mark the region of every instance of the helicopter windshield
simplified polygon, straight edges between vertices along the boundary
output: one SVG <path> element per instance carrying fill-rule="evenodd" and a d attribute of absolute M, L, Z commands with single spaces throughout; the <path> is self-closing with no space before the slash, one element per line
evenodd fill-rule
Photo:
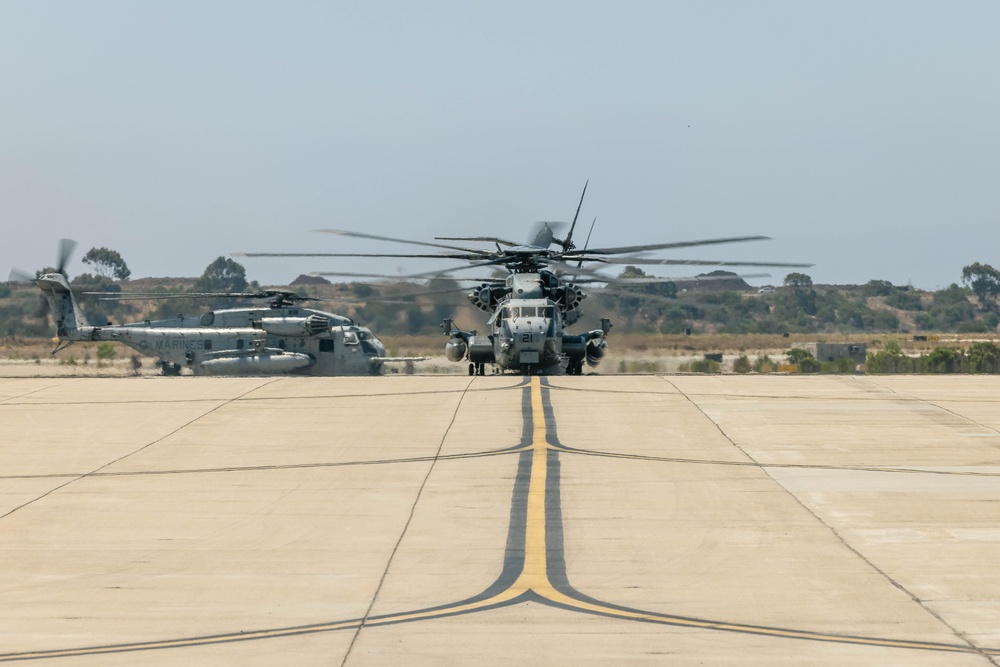
<path fill-rule="evenodd" d="M 554 318 L 554 306 L 505 306 L 502 310 L 501 315 L 501 319 L 522 318 L 533 317 Z"/>

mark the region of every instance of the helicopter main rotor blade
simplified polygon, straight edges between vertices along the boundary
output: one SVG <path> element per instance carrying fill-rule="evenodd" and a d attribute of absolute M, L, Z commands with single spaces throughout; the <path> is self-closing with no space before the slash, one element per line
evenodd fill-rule
<path fill-rule="evenodd" d="M 469 292 L 474 288 L 468 287 L 457 287 L 440 290 L 432 290 L 408 293 L 377 295 L 373 295 L 368 297 L 348 298 L 342 298 L 338 297 L 329 300 L 341 303 L 359 304 L 374 303 L 385 303 L 396 304 L 394 303 L 413 305 L 413 299 L 417 297 L 432 296 L 448 294 L 465 293 Z"/>
<path fill-rule="evenodd" d="M 37 277 L 17 268 L 12 268 L 7 281 L 8 283 L 27 284 L 32 284 Z"/>
<path fill-rule="evenodd" d="M 595 216 L 589 229 L 586 241 L 583 250 L 585 253 L 588 248 L 590 239 L 593 231 L 594 225 L 595 227 L 597 217 Z"/>
<path fill-rule="evenodd" d="M 412 254 L 390 253 L 246 253 L 240 252 L 238 253 L 229 253 L 234 257 L 296 257 L 300 258 L 309 257 L 356 257 L 379 258 L 387 257 L 392 258 L 414 258 L 451 259 L 473 261 L 488 256 L 481 253 L 469 254 L 446 253 L 434 254 Z"/>
<path fill-rule="evenodd" d="M 761 240 L 771 240 L 771 237 L 759 236 L 728 237 L 693 241 L 641 245 L 594 249 L 588 249 L 586 254 L 601 255 L 641 252 L 655 250 L 689 247 Z M 573 253 L 565 253 L 570 256 Z"/>
<path fill-rule="evenodd" d="M 572 238 L 585 195 L 587 187 L 589 184 L 589 178 L 585 183 L 581 197 L 569 231 L 562 244 L 564 251 L 569 251 L 573 249 Z"/>
<path fill-rule="evenodd" d="M 456 271 L 468 270 L 468 269 L 492 266 L 500 266 L 511 262 L 515 258 L 507 257 L 500 257 L 484 262 L 479 262 L 473 263 L 463 266 L 423 273 L 413 274 L 407 277 L 414 278 L 424 278 L 433 277 L 439 275 L 446 275 Z"/>
<path fill-rule="evenodd" d="M 745 266 L 799 268 L 809 268 L 815 264 L 803 263 L 765 262 L 731 261 L 697 260 L 679 259 L 662 259 L 638 257 L 619 257 L 617 258 L 593 258 L 607 264 L 658 265 L 674 265 L 681 266 L 685 265 L 698 266 Z"/>
<path fill-rule="evenodd" d="M 434 237 L 436 240 L 467 241 L 497 243 L 502 245 L 513 246 L 522 245 L 507 240 L 496 237 Z"/>
<path fill-rule="evenodd" d="M 445 279 L 472 282 L 496 282 L 497 279 L 460 277 L 454 277 L 446 275 L 444 271 L 437 272 L 441 275 L 436 275 L 427 276 L 426 273 L 414 275 L 382 274 L 371 274 L 340 272 L 314 271 L 306 275 L 321 277 L 360 277 L 375 278 L 385 280 L 395 280 L 401 282 L 405 282 L 411 279 L 422 279 L 426 277 L 433 279 L 437 277 Z"/>
<path fill-rule="evenodd" d="M 252 293 L 216 292 L 192 292 L 188 293 L 168 292 L 159 293 L 155 292 L 118 292 L 104 290 L 106 291 L 85 291 L 78 293 L 82 295 L 104 297 L 98 300 L 145 300 L 203 298 L 263 299 L 274 298 L 283 295 L 297 301 L 319 301 L 324 299 L 310 296 L 303 296 L 283 290 L 267 290 Z"/>
<path fill-rule="evenodd" d="M 757 273 L 751 274 L 706 275 L 698 276 L 671 277 L 618 278 L 598 275 L 591 278 L 575 280 L 576 283 L 604 283 L 617 286 L 622 285 L 626 286 L 659 284 L 668 283 L 707 282 L 723 280 L 768 278 L 773 276 L 768 273 Z"/>
<path fill-rule="evenodd" d="M 429 247 L 437 247 L 451 250 L 455 250 L 471 254 L 482 254 L 484 251 L 449 245 L 411 240 L 343 230 L 327 229 L 318 229 L 313 231 L 351 237 L 393 242 L 414 245 Z"/>
<path fill-rule="evenodd" d="M 337 277 L 360 278 L 371 278 L 389 280 L 395 279 L 399 280 L 403 280 L 409 276 L 402 275 L 385 274 L 367 273 L 341 272 L 333 271 L 315 271 L 307 274 L 307 275 L 319 277 Z"/>
<path fill-rule="evenodd" d="M 233 293 L 229 292 L 209 293 L 202 292 L 194 293 L 183 293 L 171 292 L 167 293 L 145 292 L 125 292 L 103 291 L 84 291 L 79 294 L 86 295 L 119 295 L 123 297 L 146 298 L 181 298 L 204 297 L 218 297 L 241 298 L 262 297 L 257 293 Z"/>
<path fill-rule="evenodd" d="M 595 216 L 590 227 L 583 249 L 583 252 L 586 253 L 593 230 L 596 223 L 596 216 Z M 582 268 L 583 260 L 579 260 L 577 266 Z"/>

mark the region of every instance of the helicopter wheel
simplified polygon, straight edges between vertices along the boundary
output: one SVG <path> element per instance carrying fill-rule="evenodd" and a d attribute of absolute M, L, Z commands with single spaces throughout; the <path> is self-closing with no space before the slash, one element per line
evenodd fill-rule
<path fill-rule="evenodd" d="M 474 363 L 470 363 L 468 368 L 468 372 L 469 376 L 473 376 L 476 375 L 476 364 Z"/>
<path fill-rule="evenodd" d="M 168 361 L 158 360 L 155 364 L 160 367 L 161 374 L 164 376 L 179 376 L 181 373 L 181 366 L 177 364 Z"/>
<path fill-rule="evenodd" d="M 479 363 L 477 366 L 477 375 L 482 376 L 486 375 L 485 374 L 485 363 Z"/>

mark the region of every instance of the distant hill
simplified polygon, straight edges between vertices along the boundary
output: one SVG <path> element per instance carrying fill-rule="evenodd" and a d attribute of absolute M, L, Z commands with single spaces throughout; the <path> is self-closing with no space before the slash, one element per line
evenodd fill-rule
<path fill-rule="evenodd" d="M 715 291 L 728 290 L 741 292 L 755 289 L 736 273 L 723 270 L 716 270 L 708 273 L 698 274 L 694 280 L 680 280 L 674 281 L 678 291 Z"/>
<path fill-rule="evenodd" d="M 321 276 L 314 276 L 305 274 L 301 274 L 288 285 L 293 286 L 301 285 L 331 285 L 331 282 Z"/>
<path fill-rule="evenodd" d="M 982 302 L 970 289 L 954 284 L 945 289 L 931 292 L 874 280 L 862 285 L 813 285 L 808 280 L 796 285 L 781 285 L 759 291 L 733 272 L 720 270 L 702 274 L 704 280 L 676 282 L 676 294 L 668 283 L 635 284 L 604 289 L 588 287 L 571 333 L 596 327 L 601 317 L 611 318 L 615 333 L 704 334 L 784 334 L 920 333 L 932 332 L 997 334 L 1000 323 L 1000 308 L 995 299 Z M 292 282 L 290 289 L 322 300 L 322 309 L 348 316 L 382 334 L 439 335 L 442 318 L 453 318 L 462 328 L 485 330 L 488 315 L 473 307 L 456 281 L 432 282 L 331 283 L 323 277 L 302 275 Z M 114 301 L 78 296 L 85 314 L 92 322 L 129 322 L 199 313 L 228 303 L 219 299 L 201 298 L 121 300 Z M 38 289 L 30 285 L 0 285 L 0 336 L 50 337 L 54 329 L 46 308 L 41 308 Z M 163 292 L 175 294 L 194 291 L 198 277 L 149 277 L 114 284 L 124 292 Z"/>

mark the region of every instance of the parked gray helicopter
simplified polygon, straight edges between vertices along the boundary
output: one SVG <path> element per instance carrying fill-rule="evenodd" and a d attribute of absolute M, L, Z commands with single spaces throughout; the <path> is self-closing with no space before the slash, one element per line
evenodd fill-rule
<path fill-rule="evenodd" d="M 32 280 L 41 290 L 51 308 L 61 348 L 78 341 L 111 341 L 125 344 L 142 354 L 155 357 L 164 375 L 179 375 L 184 368 L 197 375 L 253 375 L 296 374 L 326 376 L 382 374 L 385 362 L 420 360 L 416 358 L 387 358 L 383 344 L 367 328 L 358 326 L 348 317 L 298 306 L 299 302 L 319 300 L 280 290 L 266 290 L 257 293 L 191 294 L 177 295 L 185 297 L 221 296 L 248 299 L 269 299 L 268 305 L 211 310 L 199 316 L 112 325 L 95 326 L 88 323 L 63 272 L 68 254 L 64 249 L 57 269 Z M 117 293 L 112 297 L 103 292 L 108 299 L 163 298 L 170 295 Z"/>
<path fill-rule="evenodd" d="M 469 261 L 469 265 L 434 274 L 480 267 L 504 268 L 509 272 L 505 279 L 484 281 L 468 293 L 468 298 L 478 308 L 489 314 L 490 333 L 486 335 L 456 327 L 450 318 L 441 325 L 450 339 L 444 348 L 447 358 L 453 362 L 469 361 L 469 375 L 483 375 L 487 364 L 493 365 L 494 372 L 508 371 L 525 374 L 582 374 L 584 365 L 596 366 L 607 352 L 607 337 L 612 325 L 609 319 L 601 317 L 599 327 L 579 334 L 568 333 L 566 328 L 578 320 L 580 304 L 586 296 L 579 282 L 615 282 L 611 277 L 598 277 L 582 268 L 583 263 L 808 267 L 812 265 L 795 263 L 657 259 L 634 255 L 648 251 L 768 239 L 763 236 L 732 237 L 694 241 L 589 249 L 589 236 L 581 251 L 571 241 L 586 191 L 586 184 L 566 239 L 556 238 L 552 223 L 543 223 L 533 240 L 525 245 L 494 237 L 435 237 L 439 241 L 485 242 L 494 244 L 496 249 L 487 250 L 437 243 L 415 241 L 350 231 L 326 229 L 318 231 L 344 236 L 440 248 L 451 251 L 432 254 L 331 253 L 244 253 L 243 256 L 444 258 Z M 556 272 L 571 276 L 585 274 L 576 283 L 562 280 Z M 314 275 L 340 275 L 335 273 L 318 272 Z"/>

